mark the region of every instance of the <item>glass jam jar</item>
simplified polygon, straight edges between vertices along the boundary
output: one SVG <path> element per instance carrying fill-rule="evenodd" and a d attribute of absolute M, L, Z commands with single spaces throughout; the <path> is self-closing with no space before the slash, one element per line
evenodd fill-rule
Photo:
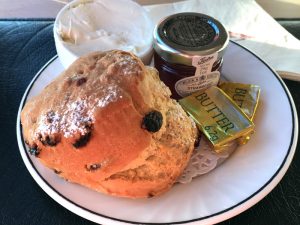
<path fill-rule="evenodd" d="M 218 83 L 220 76 L 219 69 L 220 71 L 223 61 L 223 55 L 229 41 L 228 33 L 222 24 L 210 16 L 198 13 L 187 12 L 175 14 L 165 18 L 157 25 L 154 31 L 154 64 L 159 73 L 160 78 L 171 90 L 172 94 L 171 98 L 179 99 L 199 90 L 207 88 Z"/>

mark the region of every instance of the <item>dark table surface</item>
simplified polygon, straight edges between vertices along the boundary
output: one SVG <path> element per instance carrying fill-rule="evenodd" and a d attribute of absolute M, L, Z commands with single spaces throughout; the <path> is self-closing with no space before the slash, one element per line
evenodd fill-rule
<path fill-rule="evenodd" d="M 20 155 L 16 138 L 16 121 L 18 108 L 23 94 L 27 86 L 33 77 L 44 64 L 56 54 L 52 32 L 53 24 L 53 20 L 2 20 L 0 23 L 0 144 L 0 224 L 7 225 L 14 224 L 18 225 L 27 224 L 38 225 L 47 224 L 51 225 L 70 224 L 78 225 L 81 224 L 95 224 L 74 214 L 63 207 L 50 198 L 38 185 L 33 179 L 27 170 Z M 300 225 L 300 150 L 298 146 L 292 163 L 285 176 L 275 189 L 261 201 L 248 210 L 229 220 L 219 223 L 222 225 Z M 298 112 L 300 112 L 300 83 L 286 80 L 285 81 L 294 99 Z"/>

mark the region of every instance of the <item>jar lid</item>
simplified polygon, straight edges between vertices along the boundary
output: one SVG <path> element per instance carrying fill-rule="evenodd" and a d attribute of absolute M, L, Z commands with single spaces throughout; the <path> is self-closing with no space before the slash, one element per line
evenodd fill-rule
<path fill-rule="evenodd" d="M 154 42 L 153 46 L 157 54 L 170 63 L 177 63 L 191 66 L 193 56 L 203 56 L 218 53 L 218 58 L 222 57 L 225 49 L 228 45 L 229 39 L 228 33 L 224 27 L 220 22 L 213 18 L 204 14 L 188 12 L 189 13 L 178 13 L 165 18 L 157 25 L 154 31 Z"/>

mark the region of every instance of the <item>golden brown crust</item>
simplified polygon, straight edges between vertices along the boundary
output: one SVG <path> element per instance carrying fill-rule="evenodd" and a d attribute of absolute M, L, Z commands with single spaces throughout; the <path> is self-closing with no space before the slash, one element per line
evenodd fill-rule
<path fill-rule="evenodd" d="M 92 53 L 79 59 L 68 69 L 50 84 L 37 96 L 31 99 L 25 106 L 21 114 L 24 138 L 32 149 L 31 151 L 47 166 L 55 170 L 61 176 L 72 182 L 78 183 L 99 191 L 115 195 L 135 198 L 155 196 L 167 190 L 171 187 L 186 165 L 193 150 L 197 132 L 194 124 L 177 103 L 170 99 L 170 90 L 159 80 L 156 69 L 145 67 L 137 57 L 129 53 L 121 51 L 109 51 Z M 154 110 L 159 111 L 163 117 L 163 124 L 158 132 L 152 133 L 143 128 L 141 124 L 145 115 Z"/>

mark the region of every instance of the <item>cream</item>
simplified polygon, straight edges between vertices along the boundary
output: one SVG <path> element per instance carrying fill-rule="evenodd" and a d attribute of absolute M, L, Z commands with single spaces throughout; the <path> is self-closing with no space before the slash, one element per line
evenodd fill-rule
<path fill-rule="evenodd" d="M 109 0 L 88 0 L 84 1 L 77 1 L 77 3 L 69 6 L 58 15 L 54 30 L 56 31 L 64 47 L 66 48 L 77 56 L 80 56 L 89 52 L 96 51 L 103 51 L 117 49 L 129 51 L 142 58 L 152 49 L 152 37 L 153 25 L 146 12 L 141 6 L 134 2 L 129 0 L 107 1 Z"/>

